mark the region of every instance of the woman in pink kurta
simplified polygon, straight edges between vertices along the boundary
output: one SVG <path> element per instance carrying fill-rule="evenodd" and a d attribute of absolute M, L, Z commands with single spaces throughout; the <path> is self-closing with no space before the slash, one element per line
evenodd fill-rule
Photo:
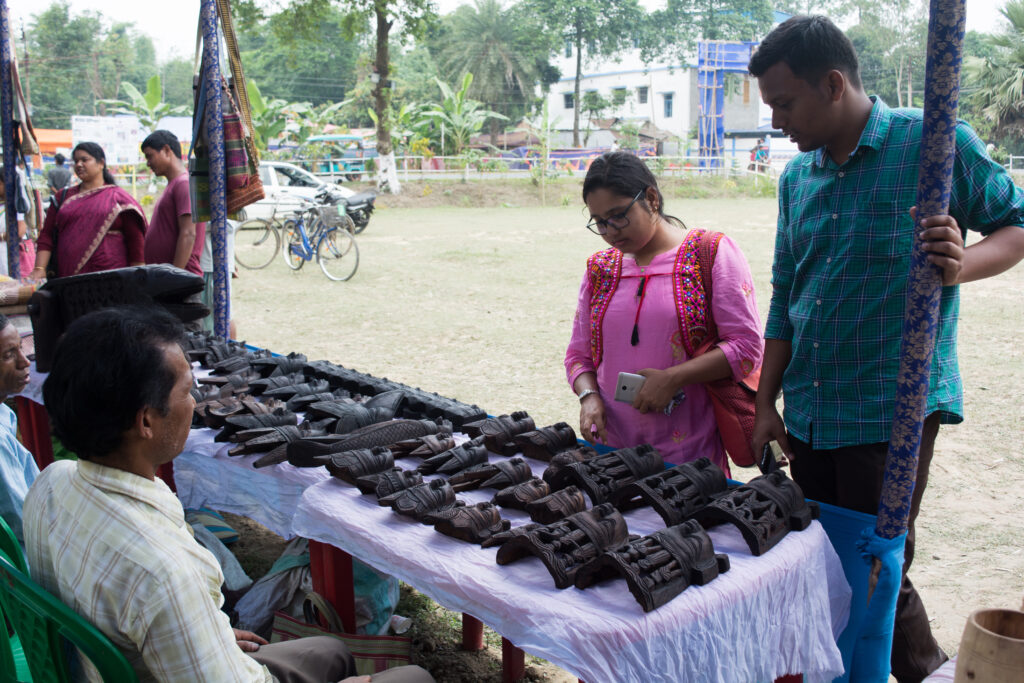
<path fill-rule="evenodd" d="M 714 348 L 694 358 L 689 357 L 681 334 L 678 296 L 685 306 L 703 306 L 702 293 L 688 291 L 685 277 L 679 293 L 675 292 L 677 263 L 699 239 L 700 233 L 688 231 L 678 219 L 665 215 L 663 199 L 653 175 L 643 162 L 632 154 L 617 152 L 604 155 L 593 162 L 584 183 L 583 197 L 593 219 L 587 227 L 601 235 L 612 248 L 591 257 L 580 290 L 571 339 L 564 359 L 568 380 L 581 402 L 580 426 L 584 438 L 618 448 L 648 443 L 656 447 L 666 462 L 676 464 L 707 457 L 728 473 L 727 461 L 704 383 L 731 376 L 738 381 L 760 367 L 763 347 L 753 285 L 748 264 L 739 248 L 727 236 L 720 240 L 712 271 L 713 292 L 710 309 L 721 340 Z M 632 404 L 613 400 L 619 371 L 643 375 L 647 378 Z M 615 250 L 621 253 L 621 269 L 614 289 L 609 289 L 593 279 L 603 264 L 620 262 Z M 670 403 L 675 406 L 667 416 L 664 411 Z"/>

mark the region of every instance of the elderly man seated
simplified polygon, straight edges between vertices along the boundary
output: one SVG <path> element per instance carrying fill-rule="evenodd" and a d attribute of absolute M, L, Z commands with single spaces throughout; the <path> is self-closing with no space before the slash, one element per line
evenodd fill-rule
<path fill-rule="evenodd" d="M 189 431 L 193 409 L 191 369 L 179 343 L 183 327 L 166 313 L 134 307 L 99 311 L 75 320 L 58 344 L 52 369 L 44 385 L 44 397 L 55 433 L 81 460 L 55 462 L 42 472 L 28 492 L 23 510 L 28 559 L 35 579 L 98 628 L 124 653 L 142 681 L 271 682 L 304 683 L 336 681 L 354 674 L 353 658 L 340 640 L 325 636 L 272 644 L 249 632 L 234 630 L 221 608 L 223 575 L 216 558 L 193 539 L 180 502 L 155 472 L 182 452 Z M 420 667 L 401 667 L 372 677 L 380 681 L 433 681 Z M 86 662 L 89 680 L 99 680 L 96 671 Z"/>
<path fill-rule="evenodd" d="M 0 313 L 0 515 L 14 532 L 19 541 L 24 545 L 22 526 L 22 507 L 27 491 L 39 472 L 32 454 L 17 440 L 17 419 L 13 411 L 3 402 L 10 396 L 20 393 L 28 383 L 30 363 L 22 351 L 22 340 L 18 330 L 4 315 Z"/>

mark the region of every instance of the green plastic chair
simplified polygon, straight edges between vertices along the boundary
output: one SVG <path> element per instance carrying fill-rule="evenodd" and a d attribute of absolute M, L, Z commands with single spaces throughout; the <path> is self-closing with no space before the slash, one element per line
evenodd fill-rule
<path fill-rule="evenodd" d="M 8 631 L 0 621 L 0 680 L 30 683 L 68 683 L 72 680 L 64 646 L 65 640 L 75 645 L 94 665 L 104 680 L 113 683 L 136 683 L 138 678 L 123 654 L 98 630 L 31 579 L 26 571 L 27 563 L 16 538 L 4 521 L 0 518 L 0 611 L 15 633 L 3 643 L 2 637 Z"/>

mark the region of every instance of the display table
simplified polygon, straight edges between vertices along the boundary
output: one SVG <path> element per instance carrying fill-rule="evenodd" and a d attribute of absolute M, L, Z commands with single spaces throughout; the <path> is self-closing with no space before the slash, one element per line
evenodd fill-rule
<path fill-rule="evenodd" d="M 256 470 L 250 466 L 256 456 L 226 457 L 227 445 L 212 442 L 212 430 L 193 430 L 184 454 L 175 460 L 175 479 L 185 507 L 205 505 L 253 518 L 284 536 L 298 535 L 342 550 L 379 570 L 396 576 L 447 608 L 474 616 L 521 649 L 550 661 L 590 683 L 666 679 L 677 681 L 770 681 L 787 673 L 804 672 L 806 681 L 830 680 L 843 671 L 836 642 L 849 614 L 850 591 L 837 556 L 818 522 L 803 532 L 792 533 L 763 557 L 753 557 L 736 529 L 723 526 L 710 532 L 717 551 L 729 554 L 732 569 L 704 587 L 692 587 L 661 608 L 645 615 L 621 578 L 589 588 L 558 590 L 540 560 L 531 556 L 504 567 L 495 564 L 496 551 L 453 539 L 376 504 L 376 498 L 332 477 L 323 468 L 303 469 L 284 464 Z M 630 533 L 645 535 L 665 525 L 651 508 L 625 513 Z M 458 493 L 469 504 L 491 498 L 493 489 Z M 322 578 L 334 590 L 339 588 L 338 567 L 325 567 Z M 529 521 L 524 512 L 502 509 L 503 516 L 516 525 Z M 315 543 L 318 564 L 333 558 Z M 536 475 L 542 472 L 546 463 L 528 461 Z M 405 468 L 415 467 L 420 461 L 414 458 L 398 461 Z"/>
<path fill-rule="evenodd" d="M 769 681 L 786 673 L 803 672 L 807 681 L 830 680 L 843 671 L 835 640 L 847 620 L 850 593 L 838 558 L 818 522 L 805 531 L 788 535 L 779 545 L 759 559 L 751 556 L 738 531 L 729 526 L 710 532 L 717 552 L 729 553 L 732 569 L 704 587 L 691 587 L 667 605 L 645 615 L 622 579 L 585 589 L 558 590 L 540 560 L 532 557 L 502 567 L 495 563 L 496 548 L 487 549 L 444 536 L 432 528 L 396 514 L 344 482 L 329 479 L 307 489 L 292 520 L 294 534 L 338 547 L 381 571 L 394 575 L 448 608 L 475 616 L 520 648 L 548 660 L 587 681 Z M 625 514 L 631 533 L 647 534 L 665 526 L 651 508 Z M 494 490 L 458 493 L 467 504 L 491 498 Z M 525 514 L 503 508 L 503 515 L 517 524 L 527 521 Z M 536 474 L 543 470 L 543 463 L 530 463 Z"/>

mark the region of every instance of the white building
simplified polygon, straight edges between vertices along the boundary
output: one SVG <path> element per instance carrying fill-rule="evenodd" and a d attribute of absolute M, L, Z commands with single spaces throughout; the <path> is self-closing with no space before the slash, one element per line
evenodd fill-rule
<path fill-rule="evenodd" d="M 580 92 L 581 99 L 588 92 L 596 92 L 609 101 L 614 101 L 616 90 L 624 100 L 622 105 L 601 113 L 602 118 L 614 117 L 639 124 L 649 120 L 658 128 L 672 134 L 679 142 L 665 144 L 664 154 L 684 154 L 687 147 L 695 154 L 699 109 L 697 60 L 695 56 L 684 64 L 677 62 L 642 62 L 639 49 L 631 49 L 614 59 L 592 60 L 584 53 Z M 770 132 L 770 111 L 761 102 L 756 80 L 745 73 L 731 73 L 726 80 L 725 92 L 724 125 L 728 137 L 730 131 L 745 131 L 742 144 L 746 144 L 746 138 L 756 139 L 758 129 Z M 566 41 L 564 48 L 552 62 L 562 73 L 562 78 L 551 86 L 548 95 L 548 104 L 552 127 L 559 131 L 556 145 L 564 147 L 572 146 L 574 94 L 576 59 L 575 48 L 571 41 Z M 608 134 L 594 134 L 584 143 L 589 122 L 586 114 L 580 113 L 580 144 L 593 147 L 610 145 Z M 791 16 L 775 11 L 775 24 Z M 725 143 L 726 151 L 734 144 L 727 139 Z"/>

